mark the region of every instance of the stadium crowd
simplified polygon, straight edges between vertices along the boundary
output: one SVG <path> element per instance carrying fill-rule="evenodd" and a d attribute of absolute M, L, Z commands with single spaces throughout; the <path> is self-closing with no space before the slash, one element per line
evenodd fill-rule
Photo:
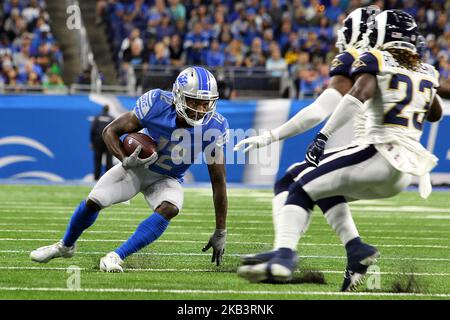
<path fill-rule="evenodd" d="M 400 8 L 413 15 L 427 40 L 429 48 L 424 59 L 440 71 L 442 79 L 450 80 L 450 2 L 443 0 L 404 1 L 394 0 L 378 1 L 358 0 L 244 0 L 240 1 L 222 0 L 97 0 L 97 24 L 104 25 L 112 50 L 121 84 L 127 84 L 130 69 L 146 70 L 151 66 L 165 66 L 204 65 L 210 68 L 219 67 L 251 68 L 264 71 L 270 76 L 287 79 L 299 97 L 319 94 L 327 85 L 329 62 L 337 52 L 335 46 L 335 35 L 346 15 L 357 7 L 372 4 L 378 5 L 381 9 Z M 32 86 L 43 85 L 45 91 L 62 87 L 63 54 L 50 29 L 50 18 L 43 0 L 3 0 L 0 5 L 0 84 L 12 86 L 20 90 L 25 85 Z"/>
<path fill-rule="evenodd" d="M 361 0 L 260 0 L 231 1 L 227 0 L 191 1 L 169 0 L 98 0 L 97 4 L 98 24 L 105 23 L 109 40 L 113 50 L 118 69 L 125 76 L 129 67 L 146 69 L 150 65 L 167 65 L 178 66 L 199 64 L 211 67 L 233 67 L 264 68 L 271 75 L 277 77 L 284 76 L 294 80 L 296 88 L 301 96 L 315 95 L 326 87 L 328 79 L 328 64 L 337 51 L 334 46 L 336 30 L 341 27 L 343 20 L 348 13 L 358 7 L 375 3 L 382 9 L 396 8 L 405 10 L 416 18 L 421 31 L 427 37 L 429 49 L 424 60 L 436 66 L 445 80 L 450 78 L 450 24 L 448 23 L 450 14 L 450 3 L 443 0 L 426 0 L 422 1 L 406 0 L 369 1 Z"/>
<path fill-rule="evenodd" d="M 43 0 L 3 0 L 0 6 L 0 84 L 11 86 L 17 91 L 21 91 L 24 86 L 35 87 L 38 91 L 53 92 L 63 86 L 63 82 L 61 76 L 63 65 L 63 56 L 60 47 L 51 32 L 49 24 L 50 18 Z"/>

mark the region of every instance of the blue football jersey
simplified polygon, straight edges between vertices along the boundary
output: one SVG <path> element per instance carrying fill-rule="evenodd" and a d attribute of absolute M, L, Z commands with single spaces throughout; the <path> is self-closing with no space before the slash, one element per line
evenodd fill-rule
<path fill-rule="evenodd" d="M 173 101 L 173 96 L 171 92 L 165 91 L 159 89 L 155 89 L 145 93 L 137 101 L 133 111 L 144 129 L 143 132 L 151 137 L 156 141 L 159 159 L 155 163 L 149 166 L 149 170 L 176 178 L 177 180 L 182 181 L 185 173 L 192 163 L 201 163 L 202 159 L 201 156 L 203 152 L 210 154 L 214 154 L 214 149 L 218 147 L 222 148 L 227 141 L 229 128 L 227 120 L 220 113 L 216 113 L 205 125 L 193 127 L 179 128 L 176 123 L 177 114 Z"/>

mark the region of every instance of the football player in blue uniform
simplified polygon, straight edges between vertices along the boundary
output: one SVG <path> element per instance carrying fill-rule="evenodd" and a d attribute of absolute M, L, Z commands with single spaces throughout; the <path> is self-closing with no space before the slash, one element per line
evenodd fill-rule
<path fill-rule="evenodd" d="M 31 252 L 30 256 L 33 261 L 45 263 L 56 257 L 70 258 L 74 255 L 76 241 L 84 231 L 94 223 L 100 211 L 114 204 L 126 201 L 141 192 L 154 212 L 138 226 L 134 234 L 125 242 L 100 260 L 100 270 L 108 272 L 122 272 L 124 259 L 158 239 L 167 228 L 171 219 L 180 212 L 183 202 L 183 191 L 181 185 L 185 173 L 191 164 L 203 153 L 208 164 L 208 169 L 212 185 L 216 225 L 213 233 L 203 251 L 213 248 L 212 261 L 219 265 L 222 259 L 225 247 L 227 233 L 226 228 L 227 204 L 226 179 L 224 164 L 223 146 L 228 138 L 228 121 L 216 111 L 216 104 L 219 97 L 216 80 L 208 70 L 200 67 L 189 67 L 179 74 L 173 86 L 172 92 L 155 89 L 147 92 L 138 99 L 133 111 L 123 114 L 106 127 L 103 133 L 104 140 L 112 154 L 121 161 L 101 178 L 84 201 L 75 209 L 64 236 L 60 241 L 52 245 L 39 248 Z M 126 155 L 120 138 L 125 134 L 140 131 L 152 137 L 157 143 L 157 152 L 145 159 L 137 157 L 142 149 L 139 145 L 130 156 Z"/>

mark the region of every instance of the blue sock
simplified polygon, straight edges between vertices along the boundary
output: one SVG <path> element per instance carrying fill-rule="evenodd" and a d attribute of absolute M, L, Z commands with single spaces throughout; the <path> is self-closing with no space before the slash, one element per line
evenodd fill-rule
<path fill-rule="evenodd" d="M 124 259 L 128 256 L 136 252 L 142 248 L 148 245 L 160 237 L 166 229 L 170 222 L 158 213 L 156 212 L 149 217 L 140 223 L 133 235 L 125 242 L 118 248 L 114 251 L 121 257 L 119 258 Z"/>
<path fill-rule="evenodd" d="M 88 208 L 86 204 L 86 200 L 83 200 L 75 210 L 68 225 L 66 232 L 63 239 L 64 246 L 72 246 L 82 233 L 86 229 L 90 227 L 95 221 L 98 216 L 99 211 L 93 211 Z"/>

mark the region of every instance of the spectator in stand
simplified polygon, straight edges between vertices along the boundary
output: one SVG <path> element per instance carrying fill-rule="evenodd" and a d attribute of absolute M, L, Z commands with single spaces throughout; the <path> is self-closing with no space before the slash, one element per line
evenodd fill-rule
<path fill-rule="evenodd" d="M 300 77 L 299 96 L 301 98 L 310 98 L 315 96 L 319 94 L 322 90 L 322 82 L 317 71 L 314 68 L 310 67 L 305 70 L 301 70 L 299 76 Z"/>
<path fill-rule="evenodd" d="M 130 48 L 131 43 L 135 41 L 138 42 L 140 42 L 143 47 L 143 41 L 140 35 L 140 30 L 137 28 L 133 28 L 128 37 L 127 37 L 122 41 L 119 53 L 119 58 L 123 59 L 123 52 L 129 48 Z"/>
<path fill-rule="evenodd" d="M 226 56 L 225 65 L 230 66 L 239 67 L 243 65 L 244 56 L 243 55 L 242 42 L 238 39 L 233 39 L 230 43 L 228 47 L 226 49 Z"/>
<path fill-rule="evenodd" d="M 168 1 L 169 5 L 169 9 L 171 17 L 172 20 L 176 22 L 177 21 L 183 21 L 183 24 L 186 19 L 186 9 L 184 5 L 179 1 L 181 0 L 170 0 Z"/>
<path fill-rule="evenodd" d="M 144 65 L 148 62 L 150 54 L 155 54 L 154 43 L 165 39 L 170 36 L 171 42 L 165 44 L 169 49 L 170 65 L 219 63 L 211 62 L 212 58 L 210 44 L 214 38 L 218 40 L 220 49 L 225 55 L 225 65 L 251 67 L 256 63 L 249 63 L 248 57 L 252 51 L 252 44 L 255 38 L 262 38 L 262 50 L 266 60 L 273 53 L 268 49 L 275 38 L 294 78 L 298 77 L 301 68 L 295 61 L 299 61 L 303 51 L 307 51 L 312 62 L 320 69 L 319 74 L 323 68 L 321 63 L 337 52 L 334 46 L 336 39 L 336 30 L 342 26 L 342 22 L 348 13 L 360 6 L 375 4 L 384 9 L 403 9 L 414 15 L 421 31 L 427 38 L 431 46 L 424 58 L 428 62 L 445 71 L 448 63 L 440 57 L 444 54 L 449 54 L 450 32 L 449 16 L 450 8 L 448 1 L 380 0 L 371 1 L 365 0 L 265 0 L 261 1 L 253 0 L 238 1 L 224 0 L 193 0 L 189 1 L 171 0 L 98 0 L 97 10 L 107 23 L 113 52 L 121 52 L 120 47 L 127 34 L 124 24 L 139 29 L 144 43 Z M 24 7 L 21 1 L 5 0 L 8 14 L 4 15 L 3 29 L 7 26 L 9 40 L 19 39 L 26 29 L 36 30 L 43 24 L 48 24 L 48 14 L 41 8 L 37 19 L 35 1 Z M 142 9 L 139 13 L 145 16 L 145 27 L 135 20 L 134 13 L 139 5 Z M 119 54 L 119 72 L 123 73 L 125 62 Z M 179 38 L 171 38 L 177 33 L 184 50 L 179 50 L 179 44 L 172 45 Z M 35 57 L 39 47 L 31 46 L 30 55 Z M 13 46 L 17 52 L 21 52 L 21 45 Z M 0 50 L 8 50 L 12 45 L 8 44 Z M 34 24 L 28 24 L 30 17 L 34 17 Z M 164 16 L 171 17 L 169 22 Z M 28 8 L 26 15 L 22 14 Z"/>
<path fill-rule="evenodd" d="M 271 51 L 271 56 L 267 59 L 266 64 L 266 70 L 270 72 L 270 74 L 274 77 L 281 77 L 286 70 L 287 70 L 287 66 L 286 62 L 282 56 L 279 48 L 278 45 L 273 46 L 273 47 Z"/>
<path fill-rule="evenodd" d="M 53 72 L 50 72 L 48 77 L 46 81 L 45 81 L 43 85 L 44 89 L 44 93 L 53 94 L 58 94 L 67 93 L 67 90 L 61 77 L 58 73 L 51 71 Z"/>
<path fill-rule="evenodd" d="M 214 67 L 224 66 L 225 62 L 225 55 L 223 51 L 221 51 L 219 42 L 216 38 L 211 42 L 211 46 L 209 50 L 207 50 L 206 55 L 206 60 L 205 58 L 206 64 L 207 66 Z"/>
<path fill-rule="evenodd" d="M 170 13 L 165 4 L 165 0 L 155 0 L 155 4 L 154 5 L 150 10 L 147 19 L 147 30 L 150 34 L 155 35 L 156 35 L 156 29 L 162 20 L 164 14 L 170 16 Z"/>
<path fill-rule="evenodd" d="M 123 61 L 129 63 L 130 65 L 134 67 L 138 67 L 148 60 L 148 58 L 144 56 L 143 51 L 142 43 L 140 41 L 134 40 L 131 44 L 129 48 L 124 51 L 123 57 Z"/>
<path fill-rule="evenodd" d="M 343 11 L 340 6 L 340 0 L 331 0 L 331 5 L 325 9 L 325 16 L 329 19 L 331 23 L 336 23 L 338 20 L 339 14 L 340 16 L 343 12 Z"/>
<path fill-rule="evenodd" d="M 179 34 L 175 34 L 171 36 L 170 40 L 169 49 L 169 53 L 170 63 L 175 66 L 180 67 L 184 65 L 185 63 L 184 51 L 183 47 L 182 40 Z"/>
<path fill-rule="evenodd" d="M 294 63 L 298 60 L 298 56 L 300 51 L 300 41 L 297 33 L 292 31 L 289 35 L 288 43 L 282 48 L 282 55 L 283 55 L 285 59 L 287 64 L 290 65 Z"/>
<path fill-rule="evenodd" d="M 152 65 L 168 65 L 170 64 L 170 60 L 169 51 L 168 49 L 163 42 L 157 42 L 154 47 L 154 51 L 155 52 L 150 55 L 149 64 Z"/>
<path fill-rule="evenodd" d="M 249 68 L 254 67 L 260 67 L 265 66 L 266 60 L 266 59 L 263 53 L 262 46 L 262 42 L 261 38 L 257 37 L 255 38 L 254 38 L 251 45 L 251 49 L 247 54 L 244 61 L 244 65 Z"/>
<path fill-rule="evenodd" d="M 209 45 L 209 40 L 207 35 L 203 31 L 202 25 L 200 23 L 196 23 L 194 27 L 194 31 L 187 34 L 184 45 L 184 49 L 186 50 L 187 54 L 187 64 L 194 65 L 201 64 L 204 51 Z"/>
<path fill-rule="evenodd" d="M 169 37 L 174 34 L 176 30 L 171 21 L 171 19 L 169 15 L 163 14 L 162 17 L 160 24 L 156 27 L 157 40 L 161 40 L 165 37 Z"/>

